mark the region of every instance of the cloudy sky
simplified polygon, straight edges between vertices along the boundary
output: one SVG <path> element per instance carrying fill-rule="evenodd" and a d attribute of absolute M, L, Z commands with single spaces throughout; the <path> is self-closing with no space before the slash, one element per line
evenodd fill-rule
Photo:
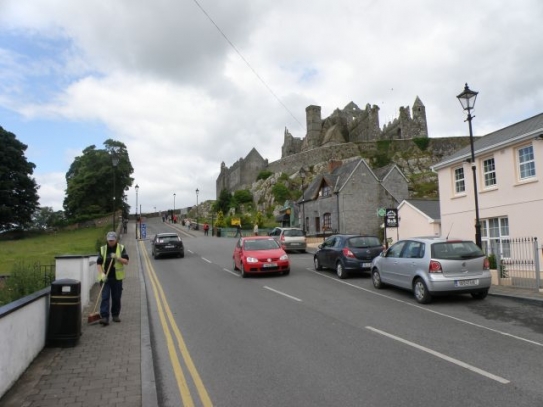
<path fill-rule="evenodd" d="M 543 44 L 543 1 L 463 0 L 448 1 L 422 0 L 104 0 L 82 1 L 52 0 L 0 0 L 0 125 L 28 146 L 26 158 L 35 165 L 41 205 L 62 209 L 66 173 L 75 157 L 91 144 L 100 149 L 108 138 L 126 143 L 133 167 L 143 212 L 172 208 L 175 192 L 177 208 L 195 205 L 197 187 L 200 191 L 199 202 L 215 198 L 215 183 L 222 162 L 230 166 L 254 147 L 271 162 L 280 158 L 285 126 L 296 138 L 305 136 L 305 107 L 312 104 L 321 106 L 323 118 L 354 100 L 362 109 L 367 103 L 379 105 L 381 126 L 396 117 L 400 106 L 411 106 L 418 95 L 426 107 L 430 137 L 465 136 L 469 130 L 457 97 L 466 82 L 479 93 L 473 124 L 475 134 L 480 136 L 540 113 L 543 105 L 543 70 L 540 63 Z M 135 207 L 135 188 L 127 192 L 129 204 Z"/>

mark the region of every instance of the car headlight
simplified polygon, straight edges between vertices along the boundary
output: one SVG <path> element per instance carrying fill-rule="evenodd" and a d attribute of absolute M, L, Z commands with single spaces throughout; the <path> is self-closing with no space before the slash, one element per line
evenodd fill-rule
<path fill-rule="evenodd" d="M 257 263 L 258 261 L 258 259 L 253 257 L 247 257 L 246 259 L 247 263 Z"/>
<path fill-rule="evenodd" d="M 289 255 L 285 254 L 281 256 L 280 259 L 282 261 L 288 260 L 288 256 Z"/>

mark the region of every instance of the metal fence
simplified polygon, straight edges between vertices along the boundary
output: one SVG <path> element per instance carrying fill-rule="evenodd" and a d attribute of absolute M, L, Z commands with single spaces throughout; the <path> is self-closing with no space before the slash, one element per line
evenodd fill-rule
<path fill-rule="evenodd" d="M 523 238 L 511 238 L 492 245 L 491 253 L 495 254 L 498 273 L 499 285 L 508 285 L 519 288 L 532 289 L 538 290 L 541 286 L 541 271 L 540 267 L 538 242 L 537 237 L 527 237 Z"/>

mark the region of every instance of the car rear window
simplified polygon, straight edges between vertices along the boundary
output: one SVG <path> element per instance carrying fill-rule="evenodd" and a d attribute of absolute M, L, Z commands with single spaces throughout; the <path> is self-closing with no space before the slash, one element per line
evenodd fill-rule
<path fill-rule="evenodd" d="M 298 229 L 294 229 L 290 230 L 285 230 L 284 233 L 285 236 L 293 237 L 304 236 L 303 231 Z"/>
<path fill-rule="evenodd" d="M 363 237 L 354 237 L 349 239 L 348 242 L 348 246 L 350 247 L 357 248 L 361 248 L 377 246 L 381 246 L 380 240 L 376 237 L 367 236 Z"/>
<path fill-rule="evenodd" d="M 473 241 L 455 241 L 451 242 L 441 242 L 432 244 L 431 253 L 432 258 L 437 259 L 454 259 L 458 260 L 482 257 L 486 255 L 481 250 Z"/>
<path fill-rule="evenodd" d="M 171 242 L 175 242 L 180 240 L 179 239 L 177 236 L 161 236 L 163 237 L 158 237 L 157 241 L 165 243 Z"/>

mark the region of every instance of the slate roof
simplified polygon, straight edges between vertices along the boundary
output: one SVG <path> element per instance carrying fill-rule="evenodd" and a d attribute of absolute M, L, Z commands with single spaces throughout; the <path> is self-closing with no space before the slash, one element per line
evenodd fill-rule
<path fill-rule="evenodd" d="M 537 115 L 499 130 L 474 140 L 474 151 L 476 156 L 496 149 L 505 147 L 506 145 L 533 138 L 543 134 L 543 113 Z M 471 158 L 471 147 L 468 145 L 436 164 L 432 166 L 432 170 L 436 170 L 465 160 Z"/>
<path fill-rule="evenodd" d="M 429 218 L 435 220 L 440 220 L 440 209 L 439 200 L 409 199 L 404 200 L 424 214 Z"/>

